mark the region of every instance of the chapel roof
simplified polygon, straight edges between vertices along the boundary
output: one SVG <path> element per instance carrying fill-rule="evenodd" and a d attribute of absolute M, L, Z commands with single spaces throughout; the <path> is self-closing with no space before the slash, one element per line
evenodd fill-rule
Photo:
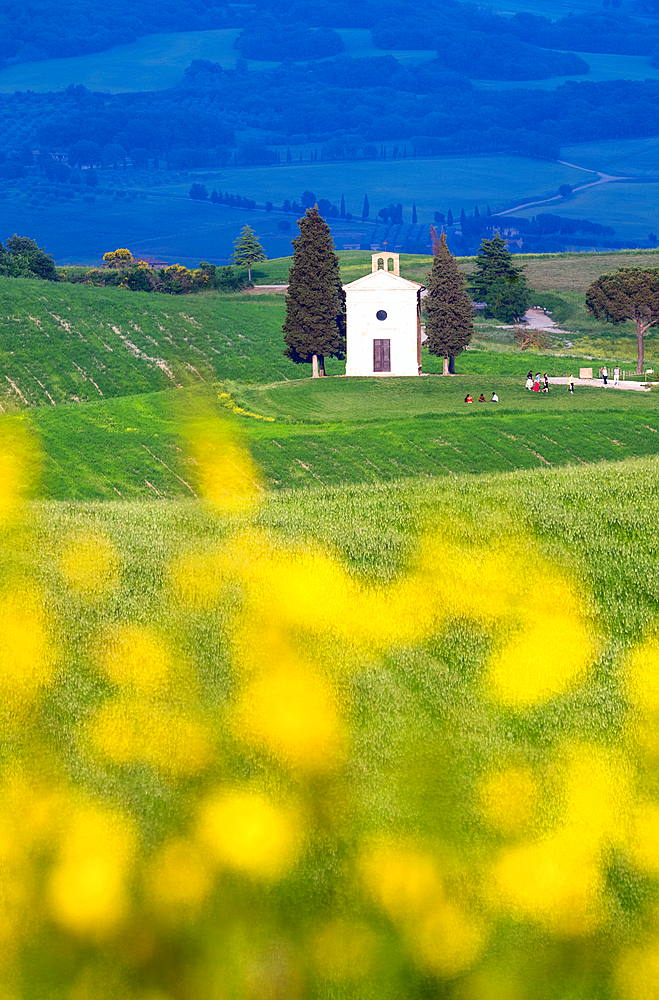
<path fill-rule="evenodd" d="M 403 278 L 390 271 L 380 269 L 372 272 L 343 286 L 346 289 L 357 290 L 362 288 L 366 289 L 372 287 L 395 290 L 401 290 L 407 288 L 421 289 L 425 286 L 420 283 Z"/>

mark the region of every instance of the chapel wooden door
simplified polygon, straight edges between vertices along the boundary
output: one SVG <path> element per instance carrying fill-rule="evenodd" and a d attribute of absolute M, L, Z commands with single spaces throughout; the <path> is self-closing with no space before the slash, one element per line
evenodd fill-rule
<path fill-rule="evenodd" d="M 390 353 L 390 339 L 374 339 L 373 344 L 373 372 L 391 372 Z"/>

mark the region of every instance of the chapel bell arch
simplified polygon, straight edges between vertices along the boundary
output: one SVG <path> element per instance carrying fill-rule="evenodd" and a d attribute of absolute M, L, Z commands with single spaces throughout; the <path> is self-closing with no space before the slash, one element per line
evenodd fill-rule
<path fill-rule="evenodd" d="M 399 254 L 390 252 L 377 252 L 372 255 L 372 271 L 373 273 L 379 270 L 384 270 L 394 274 L 400 276 L 400 267 Z"/>

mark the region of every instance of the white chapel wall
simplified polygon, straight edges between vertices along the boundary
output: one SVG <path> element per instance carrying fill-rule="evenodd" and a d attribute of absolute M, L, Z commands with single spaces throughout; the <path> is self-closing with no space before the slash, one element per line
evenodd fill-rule
<path fill-rule="evenodd" d="M 347 333 L 347 375 L 362 376 L 381 374 L 407 376 L 418 375 L 417 342 L 417 292 L 415 287 L 383 288 L 375 286 L 354 288 L 346 287 Z M 374 372 L 373 361 L 373 343 L 374 339 L 388 339 L 390 343 L 390 372 L 382 373 Z M 386 311 L 386 319 L 377 319 L 377 313 Z"/>

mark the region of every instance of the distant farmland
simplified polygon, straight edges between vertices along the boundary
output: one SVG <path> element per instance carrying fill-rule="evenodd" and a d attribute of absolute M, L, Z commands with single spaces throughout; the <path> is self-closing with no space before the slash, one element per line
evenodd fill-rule
<path fill-rule="evenodd" d="M 331 219 L 336 246 L 373 240 L 372 224 L 362 225 L 361 216 L 364 194 L 368 195 L 373 221 L 379 210 L 391 202 L 403 204 L 403 222 L 409 227 L 415 202 L 420 225 L 432 223 L 435 211 L 447 212 L 450 207 L 457 218 L 462 207 L 470 214 L 477 203 L 483 210 L 554 195 L 561 184 L 577 185 L 592 175 L 556 163 L 514 156 L 429 158 L 284 165 L 175 173 L 162 170 L 151 175 L 117 170 L 98 171 L 101 194 L 82 192 L 95 201 L 82 204 L 80 193 L 68 202 L 45 198 L 27 186 L 8 184 L 0 188 L 2 214 L 10 230 L 33 237 L 62 263 L 96 263 L 108 249 L 125 246 L 137 253 L 193 265 L 204 259 L 217 263 L 227 261 L 240 228 L 249 221 L 271 257 L 289 254 L 291 238 L 297 234 L 296 215 L 235 210 L 191 200 L 188 193 L 193 180 L 203 182 L 210 192 L 213 188 L 247 196 L 263 206 L 267 200 L 279 206 L 286 199 L 299 201 L 305 189 L 338 205 L 343 193 L 347 211 L 356 216 L 354 223 Z M 106 192 L 110 188 L 147 194 L 147 199 L 131 201 Z M 291 225 L 285 233 L 277 227 L 284 217 Z"/>

